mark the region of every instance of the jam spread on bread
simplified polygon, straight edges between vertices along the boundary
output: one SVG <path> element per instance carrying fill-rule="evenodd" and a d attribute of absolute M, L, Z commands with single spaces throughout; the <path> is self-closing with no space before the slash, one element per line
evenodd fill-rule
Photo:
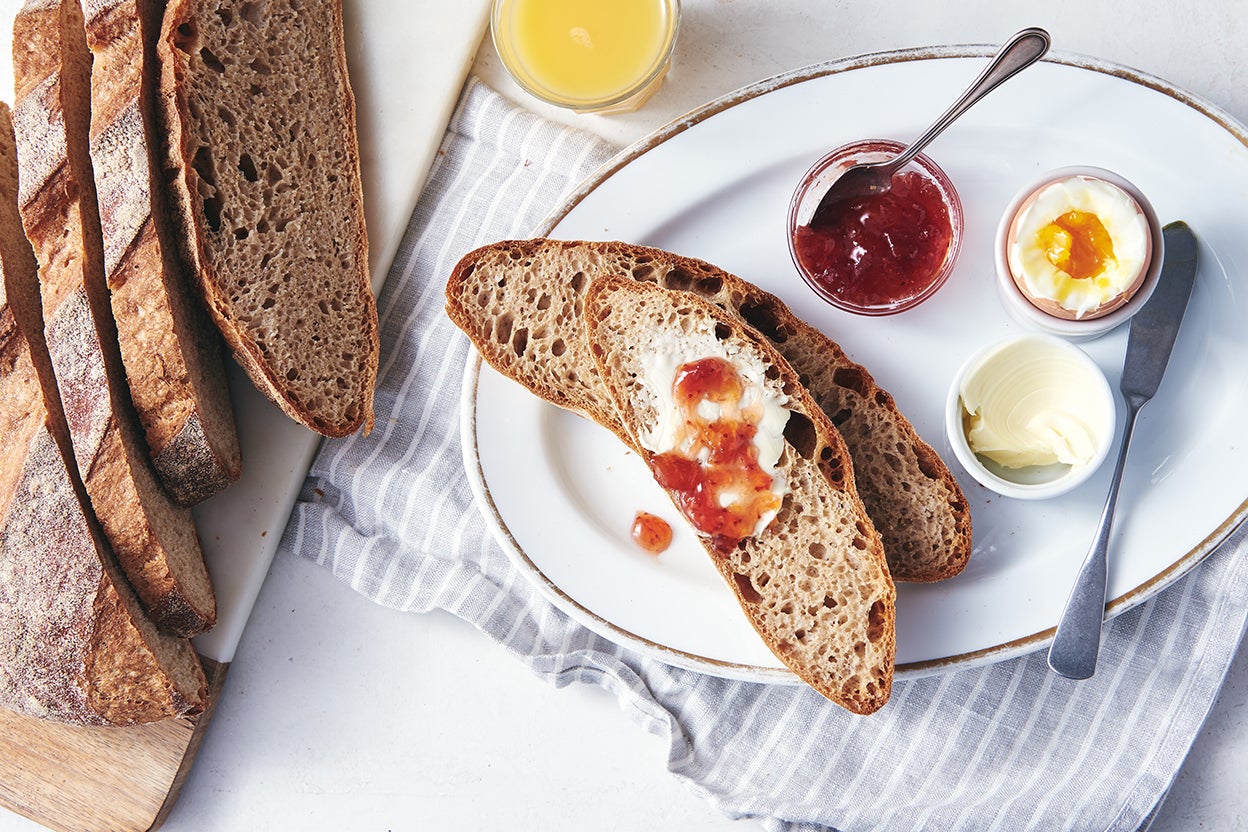
<path fill-rule="evenodd" d="M 818 222 L 796 228 L 793 249 L 804 270 L 829 293 L 855 307 L 874 308 L 903 302 L 923 292 L 938 275 L 946 259 L 953 235 L 951 218 L 939 186 L 918 172 L 906 171 L 893 176 L 891 189 L 883 193 L 846 199 L 821 212 Z"/>
<path fill-rule="evenodd" d="M 645 551 L 651 554 L 658 555 L 667 549 L 671 544 L 673 533 L 670 525 L 660 517 L 640 510 L 635 517 L 631 532 L 631 536 L 634 542 Z"/>
<path fill-rule="evenodd" d="M 779 509 L 780 499 L 772 490 L 773 476 L 761 468 L 755 438 L 761 416 L 761 403 L 745 404 L 746 386 L 731 362 L 719 357 L 709 357 L 687 363 L 678 368 L 673 385 L 674 402 L 683 421 L 675 450 L 651 456 L 649 463 L 657 481 L 672 494 L 681 510 L 697 530 L 711 539 L 717 552 L 728 552 L 742 539 L 755 533 L 760 520 Z"/>

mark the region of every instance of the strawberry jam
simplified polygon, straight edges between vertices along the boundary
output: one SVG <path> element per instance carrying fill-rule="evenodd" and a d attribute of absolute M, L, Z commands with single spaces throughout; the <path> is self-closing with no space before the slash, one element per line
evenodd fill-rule
<path fill-rule="evenodd" d="M 893 176 L 891 189 L 884 193 L 846 199 L 832 206 L 813 223 L 797 228 L 793 245 L 800 264 L 822 289 L 851 307 L 884 308 L 907 302 L 928 289 L 946 261 L 953 234 L 948 208 L 938 185 L 916 171 L 904 171 Z"/>
<path fill-rule="evenodd" d="M 761 404 L 742 407 L 745 384 L 733 366 L 725 359 L 713 357 L 690 362 L 679 367 L 673 385 L 673 399 L 683 423 L 675 450 L 650 457 L 649 464 L 658 482 L 673 495 L 682 512 L 699 532 L 710 537 L 717 552 L 726 553 L 742 539 L 753 534 L 761 518 L 779 508 L 780 500 L 772 491 L 773 477 L 760 467 L 755 437 L 761 417 Z"/>
<path fill-rule="evenodd" d="M 631 536 L 634 542 L 645 551 L 655 555 L 662 553 L 670 546 L 673 537 L 673 533 L 670 525 L 660 517 L 640 510 L 635 517 L 631 532 Z"/>

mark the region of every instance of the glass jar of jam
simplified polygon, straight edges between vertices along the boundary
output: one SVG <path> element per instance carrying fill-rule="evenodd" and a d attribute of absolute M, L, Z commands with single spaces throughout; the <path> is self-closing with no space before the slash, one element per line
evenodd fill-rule
<path fill-rule="evenodd" d="M 885 160 L 904 150 L 904 145 L 890 140 L 868 140 L 841 146 L 823 157 L 805 174 L 790 203 L 788 234 L 790 253 L 801 276 L 818 295 L 840 309 L 863 315 L 888 315 L 910 309 L 933 295 L 950 275 L 961 245 L 963 215 L 960 201 L 950 180 L 930 158 L 921 154 L 894 175 L 891 189 L 883 194 L 849 198 L 825 211 L 816 223 L 811 220 L 819 201 L 842 172 L 855 164 Z"/>

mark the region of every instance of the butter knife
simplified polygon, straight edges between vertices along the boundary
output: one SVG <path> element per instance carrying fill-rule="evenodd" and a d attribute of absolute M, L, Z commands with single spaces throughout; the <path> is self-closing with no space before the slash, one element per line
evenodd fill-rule
<path fill-rule="evenodd" d="M 1138 411 L 1155 395 L 1167 365 L 1190 295 L 1197 270 L 1197 240 L 1185 222 L 1169 223 L 1163 230 L 1163 265 L 1157 287 L 1143 309 L 1132 318 L 1120 387 L 1127 406 L 1125 429 L 1109 491 L 1092 546 L 1080 570 L 1058 625 L 1048 656 L 1049 667 L 1061 676 L 1073 679 L 1087 679 L 1093 675 L 1096 665 L 1104 616 L 1108 563 L 1108 546 L 1119 489 Z"/>

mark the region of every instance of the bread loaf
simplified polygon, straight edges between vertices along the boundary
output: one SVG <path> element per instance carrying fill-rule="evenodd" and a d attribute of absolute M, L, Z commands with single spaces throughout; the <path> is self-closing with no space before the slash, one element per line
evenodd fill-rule
<path fill-rule="evenodd" d="M 792 365 L 819 406 L 838 427 L 853 460 L 857 490 L 883 540 L 893 578 L 900 581 L 936 581 L 960 573 L 970 556 L 972 539 L 969 507 L 959 486 L 939 455 L 925 442 L 865 368 L 851 360 L 836 343 L 795 316 L 778 298 L 708 263 L 652 248 L 618 243 L 530 240 L 498 242 L 467 254 L 457 265 L 446 286 L 448 316 L 471 337 L 486 362 L 550 402 L 585 414 L 610 428 L 615 421 L 606 391 L 594 373 L 581 316 L 585 295 L 597 277 L 616 275 L 695 292 L 754 325 Z"/>
<path fill-rule="evenodd" d="M 377 308 L 370 288 L 353 96 L 347 78 L 340 0 L 172 0 L 167 8 L 158 50 L 162 68 L 160 108 L 168 143 L 166 165 L 175 221 L 209 310 L 237 360 L 258 387 L 294 419 L 323 434 L 340 437 L 372 425 L 372 398 L 378 358 Z"/>
<path fill-rule="evenodd" d="M 82 14 L 76 0 L 29 3 L 17 16 L 14 32 L 14 64 L 17 89 L 14 116 L 18 146 L 20 212 L 38 261 L 45 336 L 57 390 L 44 393 L 63 402 L 78 470 L 107 540 L 152 618 L 163 630 L 182 637 L 203 631 L 215 622 L 215 599 L 190 511 L 174 504 L 154 476 L 129 399 L 104 278 L 100 231 L 87 144 L 90 58 L 86 47 Z"/>
<path fill-rule="evenodd" d="M 730 472 L 724 492 L 713 495 L 700 539 L 758 634 L 792 671 L 825 697 L 859 714 L 877 711 L 889 698 L 895 653 L 895 590 L 886 565 L 883 546 L 856 494 L 851 459 L 834 427 L 801 385 L 796 373 L 766 341 L 743 321 L 695 295 L 614 275 L 597 278 L 586 292 L 584 316 L 589 346 L 619 419 L 632 442 L 697 527 L 701 494 Z M 686 371 L 698 372 L 709 359 L 733 375 L 723 397 L 706 396 L 695 388 L 691 406 L 701 418 L 710 402 L 719 413 L 673 464 L 696 457 L 695 468 L 725 462 L 705 483 L 669 476 L 659 457 L 672 452 L 661 445 L 675 384 Z M 729 498 L 747 502 L 757 492 L 774 501 L 777 494 L 758 483 L 759 448 L 772 444 L 742 437 L 765 433 L 766 418 L 751 424 L 747 416 L 724 418 L 737 405 L 745 413 L 764 411 L 767 395 L 786 412 L 775 475 L 762 478 L 785 483 L 777 512 L 768 523 L 766 511 L 746 515 L 747 528 L 725 537 L 724 530 L 740 518 L 719 511 Z M 686 430 L 694 416 L 672 416 Z M 743 459 L 751 475 L 742 477 L 737 466 Z"/>
<path fill-rule="evenodd" d="M 85 510 L 81 484 L 74 481 L 69 447 L 60 448 L 54 434 L 65 435 L 64 415 L 55 396 L 45 402 L 32 352 L 41 349 L 41 325 L 34 257 L 23 235 L 16 205 L 17 182 L 13 132 L 7 108 L 0 104 L 0 262 L 5 278 L 0 285 L 0 484 L 0 705 L 30 716 L 83 725 L 129 725 L 202 711 L 207 686 L 197 657 L 187 641 L 160 634 L 145 617 Z"/>
<path fill-rule="evenodd" d="M 159 479 L 177 503 L 187 507 L 208 498 L 236 480 L 240 473 L 240 453 L 218 336 L 186 280 L 169 223 L 163 184 L 153 179 L 149 148 L 160 146 L 153 122 L 154 94 L 159 75 L 154 50 L 164 5 L 156 0 L 86 0 L 86 35 L 92 54 L 90 147 L 100 210 L 105 273 L 129 390 Z M 142 36 L 144 28 L 151 34 L 147 44 Z"/>

